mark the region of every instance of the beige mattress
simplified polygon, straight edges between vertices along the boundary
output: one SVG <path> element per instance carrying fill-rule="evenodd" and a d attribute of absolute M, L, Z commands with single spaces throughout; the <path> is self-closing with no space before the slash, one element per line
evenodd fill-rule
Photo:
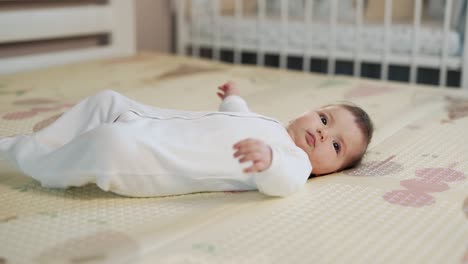
<path fill-rule="evenodd" d="M 40 130 L 77 101 L 102 89 L 113 89 L 147 104 L 187 110 L 212 110 L 217 108 L 219 101 L 216 95 L 216 87 L 229 79 L 236 81 L 252 110 L 285 122 L 304 111 L 324 104 L 343 100 L 355 102 L 369 111 L 377 128 L 374 140 L 361 165 L 354 169 L 310 180 L 301 191 L 287 198 L 270 198 L 255 192 L 202 193 L 158 198 L 127 198 L 104 192 L 93 185 L 65 190 L 41 188 L 38 183 L 15 171 L 4 163 L 0 163 L 0 263 L 468 263 L 468 93 L 457 91 L 340 77 L 335 77 L 242 66 L 233 66 L 210 61 L 157 54 L 142 54 L 129 58 L 72 65 L 0 77 L 0 137 Z"/>

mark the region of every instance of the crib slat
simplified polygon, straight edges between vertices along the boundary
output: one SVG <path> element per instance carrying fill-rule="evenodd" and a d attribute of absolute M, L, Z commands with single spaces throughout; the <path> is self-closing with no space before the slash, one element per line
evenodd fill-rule
<path fill-rule="evenodd" d="M 464 38 L 463 53 L 462 57 L 463 57 L 461 69 L 461 85 L 462 89 L 468 90 L 468 43 L 467 39 L 468 33 L 468 19 L 465 19 Z M 465 17 L 468 18 L 468 7 L 466 3 L 465 4 Z"/>
<path fill-rule="evenodd" d="M 392 17 L 392 11 L 393 5 L 392 0 L 385 0 L 384 23 L 384 40 L 383 38 L 384 46 L 381 68 L 381 80 L 388 80 L 388 62 L 390 54 L 391 31 Z"/>
<path fill-rule="evenodd" d="M 288 40 L 288 12 L 289 12 L 287 0 L 281 0 L 281 10 L 280 14 L 281 26 L 281 33 L 282 37 L 280 45 L 281 45 L 279 67 L 283 69 L 287 69 L 287 64 Z"/>
<path fill-rule="evenodd" d="M 363 10 L 364 6 L 363 4 L 363 0 L 357 0 L 356 5 L 356 15 L 355 13 L 356 18 L 355 22 L 356 22 L 354 30 L 355 34 L 355 38 L 354 55 L 354 68 L 353 72 L 355 77 L 360 77 L 361 73 L 361 65 L 362 57 L 361 59 L 362 44 L 362 40 L 361 42 L 362 37 L 363 17 Z"/>
<path fill-rule="evenodd" d="M 235 0 L 235 29 L 235 33 L 234 54 L 234 63 L 236 64 L 240 64 L 241 62 L 241 46 L 240 48 L 241 42 L 241 23 L 243 15 L 242 13 L 243 5 L 242 0 Z"/>
<path fill-rule="evenodd" d="M 328 62 L 328 75 L 331 75 L 335 73 L 336 59 L 335 60 L 336 54 L 335 56 L 336 48 L 336 35 L 337 13 L 337 0 L 331 0 L 330 3 L 330 19 L 329 23 L 330 29 L 329 47 L 328 51 L 329 55 Z"/>
<path fill-rule="evenodd" d="M 420 0 L 416 0 L 415 3 L 414 15 L 413 20 L 413 35 L 411 56 L 410 79 L 410 83 L 414 84 L 416 83 L 418 66 L 417 63 L 417 58 L 419 54 L 420 33 L 421 17 L 422 1 Z"/>
<path fill-rule="evenodd" d="M 186 25 L 185 20 L 185 0 L 177 0 L 176 4 L 177 30 L 177 54 L 180 55 L 186 55 L 185 52 L 186 43 L 185 36 L 185 30 Z"/>
<path fill-rule="evenodd" d="M 191 31 L 192 33 L 190 37 L 191 47 L 192 47 L 191 54 L 194 57 L 199 57 L 200 51 L 199 42 L 200 36 L 200 28 L 198 16 L 199 16 L 199 12 L 198 7 L 195 6 L 193 0 L 191 0 L 191 8 L 190 12 L 191 20 Z"/>
<path fill-rule="evenodd" d="M 446 85 L 447 73 L 447 68 L 448 46 L 448 40 L 447 42 L 449 30 L 452 5 L 452 0 L 447 0 L 445 3 L 444 21 L 443 28 L 443 40 L 442 51 L 441 64 L 439 78 L 439 87 L 443 87 Z"/>
<path fill-rule="evenodd" d="M 285 69 L 287 68 L 287 64 L 288 40 L 288 13 L 289 13 L 287 0 L 281 0 L 281 10 L 280 14 L 281 24 L 281 34 L 283 37 L 281 41 L 280 60 L 280 61 L 279 65 L 281 69 Z"/>
<path fill-rule="evenodd" d="M 212 41 L 213 41 L 212 46 L 212 51 L 213 51 L 212 55 L 212 59 L 215 60 L 219 60 L 220 56 L 220 36 L 221 30 L 220 9 L 219 0 L 211 0 L 212 16 L 213 23 L 214 27 L 214 33 Z"/>
<path fill-rule="evenodd" d="M 303 67 L 303 71 L 306 72 L 310 72 L 311 68 L 310 61 L 311 58 L 309 44 L 311 42 L 313 35 L 311 30 L 312 26 L 311 24 L 313 11 L 313 4 L 312 0 L 305 0 L 304 5 L 304 23 L 305 23 L 304 27 L 309 30 L 306 30 L 306 41 L 304 42 L 304 46 Z"/>
<path fill-rule="evenodd" d="M 265 4 L 265 0 L 257 0 L 258 9 L 257 18 L 257 32 L 258 32 L 260 32 L 264 23 L 265 17 L 265 8 L 266 10 Z M 257 43 L 258 47 L 257 58 L 257 65 L 260 66 L 264 66 L 264 53 L 265 55 L 264 46 L 264 42 L 263 38 L 264 34 L 260 34 L 258 33 L 257 36 Z"/>

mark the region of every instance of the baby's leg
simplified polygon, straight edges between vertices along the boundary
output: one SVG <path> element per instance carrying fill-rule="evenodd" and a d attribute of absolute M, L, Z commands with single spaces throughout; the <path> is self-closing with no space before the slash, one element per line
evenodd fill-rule
<path fill-rule="evenodd" d="M 125 173 L 130 174 L 138 171 L 139 163 L 144 161 L 137 157 L 143 155 L 137 151 L 135 138 L 128 130 L 124 129 L 122 124 L 105 124 L 80 135 L 73 139 L 67 144 L 51 151 L 43 148 L 43 146 L 34 140 L 21 140 L 10 149 L 10 157 L 21 171 L 39 181 L 44 187 L 65 188 L 72 186 L 81 186 L 90 183 L 97 183 L 102 189 L 107 190 L 111 189 L 111 181 L 118 184 L 111 176 Z"/>
<path fill-rule="evenodd" d="M 130 109 L 136 110 L 149 107 L 132 100 L 116 92 L 109 90 L 104 90 L 92 96 L 88 97 L 81 101 L 66 112 L 62 116 L 49 126 L 34 134 L 37 141 L 50 147 L 55 148 L 65 144 L 77 136 L 102 124 L 111 123 L 122 113 Z"/>
<path fill-rule="evenodd" d="M 111 123 L 122 113 L 130 109 L 137 110 L 143 110 L 151 107 L 132 100 L 116 92 L 109 90 L 104 90 L 81 101 L 66 112 L 52 124 L 40 131 L 31 135 L 24 135 L 0 139 L 0 159 L 8 160 L 17 165 L 14 152 L 22 147 L 34 151 L 39 151 L 39 155 L 55 150 L 68 143 L 76 137 L 101 125 Z M 19 153 L 24 153 L 24 151 L 19 151 Z"/>

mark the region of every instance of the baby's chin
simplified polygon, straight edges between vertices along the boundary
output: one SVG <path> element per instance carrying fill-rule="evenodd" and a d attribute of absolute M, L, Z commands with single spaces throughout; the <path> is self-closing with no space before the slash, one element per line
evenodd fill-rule
<path fill-rule="evenodd" d="M 321 176 L 331 174 L 339 171 L 339 169 L 331 169 L 319 168 L 315 168 L 313 167 L 313 163 L 312 161 L 312 166 L 313 168 L 311 174 L 315 175 L 316 176 Z"/>

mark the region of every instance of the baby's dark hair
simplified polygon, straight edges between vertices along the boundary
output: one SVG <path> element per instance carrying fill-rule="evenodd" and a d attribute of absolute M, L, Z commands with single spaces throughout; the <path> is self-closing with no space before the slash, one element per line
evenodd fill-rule
<path fill-rule="evenodd" d="M 330 105 L 330 106 L 334 106 L 341 107 L 349 111 L 355 118 L 355 122 L 363 135 L 366 145 L 362 153 L 352 158 L 342 169 L 346 169 L 351 168 L 357 165 L 361 162 L 365 152 L 372 138 L 374 130 L 374 126 L 372 121 L 367 113 L 360 107 L 350 102 L 342 102 Z"/>

